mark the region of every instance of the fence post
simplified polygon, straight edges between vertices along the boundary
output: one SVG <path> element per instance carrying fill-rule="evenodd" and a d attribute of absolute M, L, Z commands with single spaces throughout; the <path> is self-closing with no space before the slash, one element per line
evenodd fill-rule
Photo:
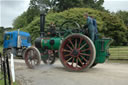
<path fill-rule="evenodd" d="M 8 59 L 8 55 L 6 58 L 7 70 L 8 74 L 7 72 L 8 76 L 8 79 L 9 85 L 11 85 L 10 72 L 9 64 Z"/>
<path fill-rule="evenodd" d="M 6 80 L 6 70 L 5 61 L 3 61 L 3 65 L 4 77 L 4 84 L 7 85 Z"/>

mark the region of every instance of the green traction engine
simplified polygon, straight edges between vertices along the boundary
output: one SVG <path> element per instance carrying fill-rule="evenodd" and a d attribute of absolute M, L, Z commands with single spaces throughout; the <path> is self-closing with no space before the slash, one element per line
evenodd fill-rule
<path fill-rule="evenodd" d="M 88 36 L 88 34 L 87 29 L 85 29 L 81 28 L 79 24 L 73 21 L 67 21 L 61 24 L 59 28 L 52 26 L 46 31 L 44 31 L 45 19 L 45 15 L 43 14 L 42 13 L 40 17 L 40 21 L 41 27 L 40 25 L 41 36 L 35 40 L 35 45 L 31 47 L 28 48 L 24 54 L 25 61 L 27 66 L 30 68 L 34 68 L 40 64 L 41 60 L 45 63 L 43 64 L 53 64 L 58 57 L 65 68 L 69 71 L 84 71 L 98 64 L 99 63 L 104 63 L 105 61 L 109 56 L 109 51 L 108 53 L 109 46 L 112 40 L 113 39 L 107 38 L 99 39 L 101 38 L 96 39 L 93 43 L 92 41 Z"/>

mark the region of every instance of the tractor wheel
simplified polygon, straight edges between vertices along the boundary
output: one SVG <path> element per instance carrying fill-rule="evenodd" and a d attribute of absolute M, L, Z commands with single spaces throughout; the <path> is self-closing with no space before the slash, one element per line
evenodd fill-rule
<path fill-rule="evenodd" d="M 95 47 L 92 41 L 93 40 L 91 40 L 86 36 L 81 34 L 75 33 L 73 34 L 72 34 L 68 36 L 63 40 L 59 50 L 59 55 L 61 62 L 67 70 L 72 71 L 84 71 L 88 69 L 94 62 L 96 55 Z"/>
<path fill-rule="evenodd" d="M 50 64 L 50 65 L 55 63 L 56 57 L 55 58 L 55 53 L 53 51 L 49 50 L 45 50 L 45 54 L 41 56 L 48 56 L 44 59 L 42 59 L 45 65 L 46 64 Z"/>
<path fill-rule="evenodd" d="M 36 66 L 40 65 L 41 60 L 41 56 L 39 50 L 35 47 L 31 47 L 27 48 L 24 54 L 24 56 L 25 62 L 28 67 L 32 69 L 33 68 Z"/>
<path fill-rule="evenodd" d="M 44 64 L 50 64 L 50 65 L 55 63 L 56 58 L 53 56 L 50 57 L 46 59 L 43 59 Z"/>

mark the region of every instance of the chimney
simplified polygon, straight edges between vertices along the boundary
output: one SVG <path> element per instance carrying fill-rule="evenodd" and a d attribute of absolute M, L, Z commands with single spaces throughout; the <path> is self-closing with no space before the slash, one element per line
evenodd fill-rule
<path fill-rule="evenodd" d="M 45 14 L 40 14 L 40 34 L 41 32 L 40 36 L 43 37 L 44 30 L 45 26 Z"/>

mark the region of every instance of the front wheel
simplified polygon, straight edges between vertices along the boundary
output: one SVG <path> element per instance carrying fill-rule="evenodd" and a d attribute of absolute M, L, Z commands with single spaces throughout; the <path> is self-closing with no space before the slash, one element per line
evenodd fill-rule
<path fill-rule="evenodd" d="M 28 48 L 27 48 L 24 54 L 24 56 L 25 62 L 28 67 L 32 69 L 33 68 L 34 68 L 39 65 L 40 65 L 41 61 L 41 56 L 39 50 L 35 47 L 30 47 Z"/>
<path fill-rule="evenodd" d="M 75 33 L 73 34 L 72 34 L 65 38 L 62 43 L 59 50 L 59 56 L 62 63 L 67 70 L 72 71 L 83 71 L 88 69 L 94 62 L 96 55 L 95 47 L 92 41 L 93 40 L 91 40 L 86 36 L 81 34 Z"/>

